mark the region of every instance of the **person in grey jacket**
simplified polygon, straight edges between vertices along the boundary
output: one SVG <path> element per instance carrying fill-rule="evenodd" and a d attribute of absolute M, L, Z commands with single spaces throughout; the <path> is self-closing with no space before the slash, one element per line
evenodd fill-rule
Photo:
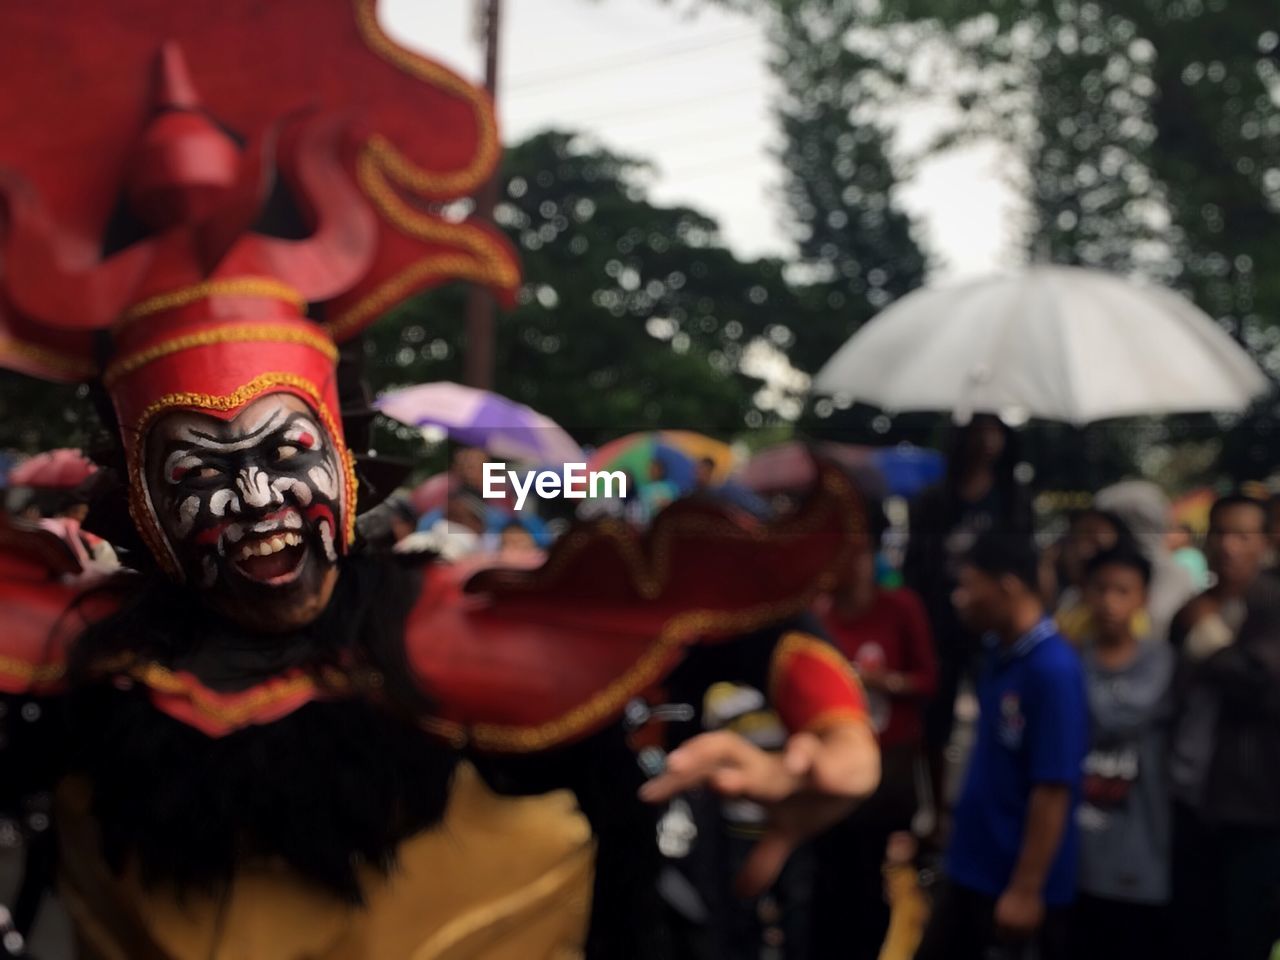
<path fill-rule="evenodd" d="M 1091 619 L 1083 650 L 1091 726 L 1091 749 L 1085 760 L 1083 798 L 1078 814 L 1081 839 L 1080 889 L 1073 924 L 1074 956 L 1103 960 L 1164 955 L 1167 905 L 1171 894 L 1171 812 L 1167 770 L 1167 731 L 1175 654 L 1167 643 L 1145 643 L 1132 631 L 1136 616 L 1145 606 L 1151 574 L 1150 564 L 1135 546 L 1123 544 L 1092 557 L 1087 566 L 1084 595 Z"/>

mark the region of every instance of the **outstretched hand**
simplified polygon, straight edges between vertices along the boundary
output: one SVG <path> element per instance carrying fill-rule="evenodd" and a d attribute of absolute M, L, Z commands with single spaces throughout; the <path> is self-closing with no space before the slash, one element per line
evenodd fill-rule
<path fill-rule="evenodd" d="M 724 796 L 747 798 L 765 806 L 769 813 L 767 830 L 748 858 L 734 884 L 739 896 L 750 897 L 764 893 L 775 880 L 793 851 L 805 841 L 829 828 L 849 813 L 857 801 L 872 793 L 879 781 L 879 751 L 868 725 L 853 723 L 834 726 L 819 733 L 803 732 L 792 735 L 781 753 L 766 752 L 734 732 L 714 732 L 696 736 L 668 755 L 666 769 L 640 789 L 640 799 L 659 804 L 695 787 L 706 786 Z"/>

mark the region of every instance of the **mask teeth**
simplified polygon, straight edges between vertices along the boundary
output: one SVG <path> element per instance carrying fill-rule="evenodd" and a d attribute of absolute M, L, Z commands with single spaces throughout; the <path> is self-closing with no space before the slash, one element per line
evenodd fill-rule
<path fill-rule="evenodd" d="M 327 559 L 331 562 L 336 562 L 338 558 L 334 545 L 333 535 L 331 527 L 328 521 L 321 519 L 318 524 L 320 535 Z"/>

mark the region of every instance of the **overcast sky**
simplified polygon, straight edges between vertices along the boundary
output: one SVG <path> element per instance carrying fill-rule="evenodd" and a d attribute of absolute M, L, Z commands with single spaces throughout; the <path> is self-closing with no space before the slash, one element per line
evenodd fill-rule
<path fill-rule="evenodd" d="M 504 141 L 511 142 L 548 127 L 591 132 L 612 149 L 653 159 L 659 167 L 651 192 L 657 202 L 689 204 L 718 219 L 728 244 L 742 257 L 790 252 L 784 212 L 777 195 L 782 171 L 770 151 L 778 136 L 769 110 L 773 87 L 766 64 L 766 45 L 760 29 L 748 18 L 700 5 L 695 16 L 685 6 L 652 0 L 505 0 L 498 112 Z M 998 177 L 999 151 L 980 145 L 925 165 L 901 195 L 938 267 L 934 280 L 967 277 L 1008 266 L 1014 258 L 1010 225 L 1018 200 Z M 405 45 L 443 61 L 467 77 L 479 80 L 482 60 L 475 32 L 475 0 L 380 0 L 380 16 L 388 32 Z M 927 113 L 907 117 L 911 137 L 929 128 Z"/>

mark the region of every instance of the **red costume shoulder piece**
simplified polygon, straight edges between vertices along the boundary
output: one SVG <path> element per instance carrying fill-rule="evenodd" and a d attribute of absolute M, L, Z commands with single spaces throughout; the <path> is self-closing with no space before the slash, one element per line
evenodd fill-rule
<path fill-rule="evenodd" d="M 93 618 L 104 616 L 115 608 L 116 600 L 111 590 L 84 591 L 93 585 L 82 579 L 80 566 L 73 553 L 56 535 L 38 528 L 18 525 L 0 516 L 0 609 L 4 614 L 0 650 L 0 694 L 41 694 L 58 692 L 64 679 L 67 648 Z"/>
<path fill-rule="evenodd" d="M 411 617 L 406 638 L 410 664 L 454 738 L 483 750 L 506 753 L 539 750 L 587 735 L 617 718 L 628 701 L 666 675 L 695 643 L 712 642 L 778 624 L 801 613 L 844 563 L 863 529 L 860 502 L 848 481 L 836 468 L 823 468 L 817 489 L 797 513 L 772 525 L 750 522 L 710 504 L 683 500 L 665 510 L 644 537 L 622 525 L 607 523 L 576 530 L 558 544 L 540 570 L 486 570 L 465 582 L 450 568 L 433 568 Z M 784 661 L 775 656 L 774 670 L 785 720 L 795 730 L 837 717 L 865 715 L 861 692 L 837 653 L 828 647 L 830 658 L 796 650 Z"/>

